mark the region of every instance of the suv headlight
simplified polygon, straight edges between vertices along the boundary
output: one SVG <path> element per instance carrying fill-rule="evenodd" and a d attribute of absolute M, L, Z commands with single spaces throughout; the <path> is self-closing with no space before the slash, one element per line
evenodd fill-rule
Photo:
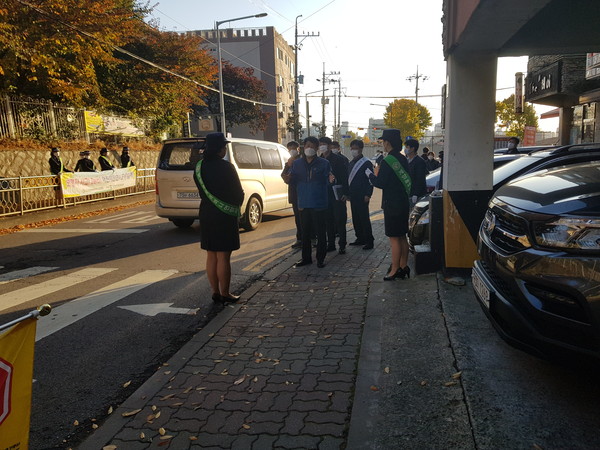
<path fill-rule="evenodd" d="M 562 218 L 551 222 L 539 223 L 534 226 L 534 233 L 536 241 L 540 246 L 582 250 L 600 250 L 600 219 L 572 218 Z"/>
<path fill-rule="evenodd" d="M 417 222 L 417 225 L 422 225 L 429 224 L 429 209 L 427 209 L 420 217 Z"/>

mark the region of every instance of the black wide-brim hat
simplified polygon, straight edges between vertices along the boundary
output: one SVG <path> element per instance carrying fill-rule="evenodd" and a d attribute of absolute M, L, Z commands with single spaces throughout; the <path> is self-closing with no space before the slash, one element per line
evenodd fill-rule
<path fill-rule="evenodd" d="M 382 134 L 380 138 L 378 139 L 383 140 L 394 143 L 397 142 L 401 142 L 402 140 L 400 130 L 396 129 L 384 129 Z"/>
<path fill-rule="evenodd" d="M 210 133 L 206 135 L 205 140 L 205 146 L 204 153 L 209 155 L 218 153 L 226 144 L 230 142 L 230 141 L 226 139 L 223 133 L 217 132 L 215 133 Z"/>

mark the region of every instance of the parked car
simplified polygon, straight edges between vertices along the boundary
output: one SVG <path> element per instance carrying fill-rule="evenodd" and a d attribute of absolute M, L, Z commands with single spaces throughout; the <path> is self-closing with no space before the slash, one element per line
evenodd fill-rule
<path fill-rule="evenodd" d="M 474 263 L 472 280 L 476 296 L 485 313 L 500 335 L 512 345 L 544 357 L 573 356 L 580 360 L 582 356 L 590 357 L 597 362 L 600 358 L 600 217 L 600 162 L 589 162 L 538 172 L 515 180 L 500 188 L 492 199 L 479 231 L 478 248 L 480 259 Z"/>
<path fill-rule="evenodd" d="M 289 157 L 287 149 L 280 144 L 264 141 L 236 138 L 227 138 L 231 141 L 227 146 L 226 160 L 230 161 L 236 168 L 244 191 L 244 202 L 241 209 L 243 213 L 240 224 L 247 230 L 254 230 L 259 226 L 263 214 L 290 208 L 287 196 L 288 189 L 281 177 L 283 166 Z M 200 196 L 193 177 L 193 171 L 197 163 L 202 157 L 204 138 L 192 138 L 172 139 L 164 141 L 158 160 L 156 172 L 156 212 L 159 217 L 167 218 L 179 227 L 190 227 L 198 217 L 199 213 Z"/>
<path fill-rule="evenodd" d="M 437 189 L 441 172 L 441 169 L 437 169 L 426 176 L 426 181 L 428 194 L 420 199 L 414 206 L 410 213 L 409 220 L 409 246 L 412 252 L 415 246 L 427 243 L 429 234 L 429 195 L 433 190 Z M 516 159 L 521 157 L 521 154 L 499 154 L 494 156 L 493 168 L 495 169 Z"/>
<path fill-rule="evenodd" d="M 546 149 L 550 147 L 551 146 L 545 145 L 547 146 L 529 146 L 517 147 L 518 154 L 519 153 L 521 153 L 526 154 L 535 151 Z M 507 154 L 509 150 L 508 146 L 503 148 L 499 148 L 494 150 L 494 154 Z"/>

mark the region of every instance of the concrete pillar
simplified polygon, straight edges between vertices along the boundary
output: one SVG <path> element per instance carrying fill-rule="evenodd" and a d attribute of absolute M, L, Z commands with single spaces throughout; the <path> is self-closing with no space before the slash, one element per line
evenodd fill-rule
<path fill-rule="evenodd" d="M 573 118 L 574 112 L 572 107 L 566 106 L 564 107 L 560 107 L 559 112 L 559 139 L 560 145 L 569 145 L 571 142 L 571 129 Z"/>
<path fill-rule="evenodd" d="M 476 237 L 491 193 L 492 185 L 497 59 L 496 55 L 474 56 L 462 59 L 449 55 L 447 65 L 448 81 L 446 111 L 443 178 L 444 198 L 444 244 L 446 268 L 469 269 L 477 258 Z"/>

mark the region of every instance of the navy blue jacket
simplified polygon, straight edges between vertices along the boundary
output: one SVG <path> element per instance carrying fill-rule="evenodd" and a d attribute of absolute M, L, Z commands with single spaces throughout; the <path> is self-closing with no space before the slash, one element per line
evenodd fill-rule
<path fill-rule="evenodd" d="M 335 184 L 342 186 L 341 190 L 341 194 L 347 196 L 348 194 L 348 165 L 346 161 L 345 157 L 339 155 L 332 152 L 330 152 L 326 159 L 328 160 L 331 166 L 331 171 L 335 178 Z M 334 201 L 335 197 L 332 189 L 330 186 L 329 190 L 330 200 Z"/>
<path fill-rule="evenodd" d="M 329 176 L 331 172 L 331 167 L 329 161 L 316 155 L 310 165 L 305 157 L 300 158 L 293 162 L 291 169 L 289 183 L 296 186 L 299 209 L 309 208 L 320 209 L 326 209 L 328 206 L 328 198 Z"/>
<path fill-rule="evenodd" d="M 373 165 L 371 161 L 367 159 L 366 163 L 361 163 L 361 166 L 356 173 L 352 181 L 349 185 L 349 192 L 350 200 L 364 202 L 364 197 L 366 196 L 371 197 L 373 192 L 373 187 L 365 173 L 367 168 L 373 171 Z M 350 176 L 355 164 L 362 159 L 362 155 L 349 162 L 348 176 Z"/>

